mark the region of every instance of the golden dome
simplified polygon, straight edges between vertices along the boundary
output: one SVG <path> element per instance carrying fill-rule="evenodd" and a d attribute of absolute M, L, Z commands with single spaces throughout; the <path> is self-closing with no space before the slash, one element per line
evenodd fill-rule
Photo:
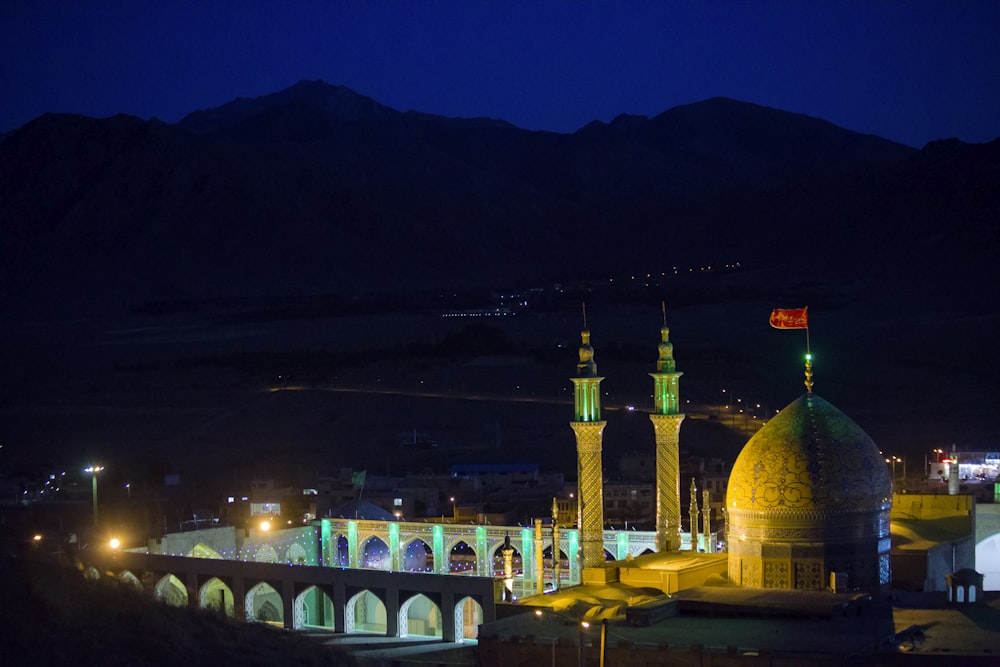
<path fill-rule="evenodd" d="M 891 479 L 883 457 L 870 437 L 845 414 L 815 394 L 805 394 L 778 413 L 747 442 L 736 461 L 731 473 L 727 491 L 726 507 L 728 512 L 737 514 L 806 515 L 817 518 L 848 513 L 887 510 L 891 505 L 892 490 Z"/>

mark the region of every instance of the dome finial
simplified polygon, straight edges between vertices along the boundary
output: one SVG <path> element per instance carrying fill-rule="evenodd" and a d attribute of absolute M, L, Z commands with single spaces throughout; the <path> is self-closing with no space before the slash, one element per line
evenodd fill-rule
<path fill-rule="evenodd" d="M 805 357 L 805 379 L 804 384 L 807 390 L 807 393 L 811 394 L 813 387 L 812 357 L 811 353 L 807 353 Z"/>

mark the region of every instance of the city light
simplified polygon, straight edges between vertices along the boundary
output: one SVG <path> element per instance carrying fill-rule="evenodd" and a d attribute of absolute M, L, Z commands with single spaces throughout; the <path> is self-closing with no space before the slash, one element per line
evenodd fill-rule
<path fill-rule="evenodd" d="M 84 468 L 84 472 L 90 473 L 92 477 L 92 492 L 93 514 L 93 524 L 96 528 L 99 518 L 98 511 L 97 488 L 97 474 L 105 469 L 104 467 L 99 465 L 92 465 Z"/>

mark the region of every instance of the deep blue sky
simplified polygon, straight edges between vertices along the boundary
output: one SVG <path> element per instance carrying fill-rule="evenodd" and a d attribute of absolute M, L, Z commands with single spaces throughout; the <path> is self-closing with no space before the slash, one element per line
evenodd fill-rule
<path fill-rule="evenodd" d="M 394 108 L 452 116 L 486 116 L 504 119 L 524 128 L 571 132 L 596 119 L 608 121 L 621 113 L 650 115 L 713 96 L 725 96 L 823 118 L 849 129 L 875 134 L 917 147 L 931 140 L 955 136 L 973 143 L 1000 137 L 1000 1 L 715 2 L 410 0 L 405 2 L 114 0 L 6 0 L 0 4 L 0 131 L 12 130 L 48 110 L 102 117 L 121 112 L 175 122 L 191 111 L 281 90 L 301 79 L 319 79 L 349 87 Z"/>

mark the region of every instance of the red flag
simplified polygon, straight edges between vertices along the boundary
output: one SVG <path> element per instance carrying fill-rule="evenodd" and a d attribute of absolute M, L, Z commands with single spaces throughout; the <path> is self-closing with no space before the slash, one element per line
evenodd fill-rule
<path fill-rule="evenodd" d="M 808 307 L 794 309 L 774 309 L 771 313 L 769 322 L 772 327 L 780 329 L 808 329 L 808 317 L 807 315 Z"/>

